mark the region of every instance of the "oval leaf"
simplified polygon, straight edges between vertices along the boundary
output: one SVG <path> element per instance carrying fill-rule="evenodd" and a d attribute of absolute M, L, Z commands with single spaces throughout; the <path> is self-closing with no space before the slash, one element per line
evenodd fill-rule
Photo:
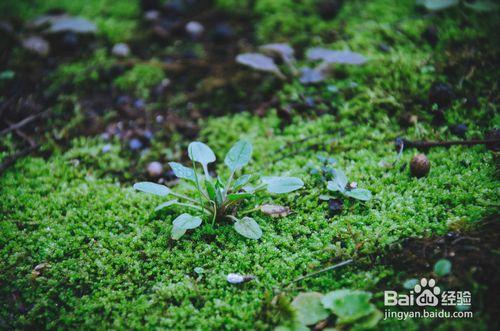
<path fill-rule="evenodd" d="M 250 179 L 252 175 L 246 174 L 240 177 L 233 183 L 232 188 L 235 190 L 237 190 L 244 186 L 246 184 L 247 184 Z"/>
<path fill-rule="evenodd" d="M 155 208 L 155 211 L 157 211 L 168 207 L 173 205 L 177 203 L 179 201 L 176 199 L 172 200 L 170 200 L 163 203 L 159 205 Z"/>
<path fill-rule="evenodd" d="M 135 183 L 133 186 L 134 189 L 148 193 L 153 194 L 160 196 L 166 196 L 170 193 L 170 189 L 167 187 L 163 185 L 158 184 L 151 182 L 138 182 L 140 183 Z"/>
<path fill-rule="evenodd" d="M 284 43 L 271 43 L 273 44 L 268 44 L 260 46 L 260 50 L 267 53 L 270 53 L 271 55 L 276 54 L 280 55 L 284 62 L 289 63 L 293 61 L 294 55 L 294 51 L 292 47 L 288 44 Z"/>
<path fill-rule="evenodd" d="M 243 53 L 245 54 L 240 54 L 236 57 L 236 61 L 241 64 L 251 67 L 257 70 L 278 73 L 282 76 L 281 72 L 274 62 L 272 58 L 258 53 Z"/>
<path fill-rule="evenodd" d="M 175 162 L 169 162 L 169 164 L 173 171 L 176 177 L 193 181 L 194 183 L 196 180 L 194 170 L 179 163 Z"/>
<path fill-rule="evenodd" d="M 192 229 L 196 228 L 201 225 L 202 221 L 201 218 L 190 215 L 190 214 L 185 213 L 180 215 L 173 221 L 174 228 L 175 227 L 185 230 Z"/>
<path fill-rule="evenodd" d="M 210 147 L 205 144 L 201 142 L 193 142 L 189 144 L 188 149 L 188 154 L 189 158 L 193 161 L 198 162 L 205 166 L 210 163 L 214 162 L 216 159 L 214 152 L 210 149 Z"/>
<path fill-rule="evenodd" d="M 369 302 L 371 298 L 372 294 L 368 292 L 358 290 L 342 289 L 343 290 L 338 290 L 325 294 L 321 301 L 324 307 L 331 310 L 339 318 L 339 322 L 344 323 L 350 323 L 370 314 L 375 310 L 375 307 Z"/>
<path fill-rule="evenodd" d="M 331 63 L 348 64 L 357 65 L 364 64 L 367 60 L 364 56 L 358 53 L 347 50 L 331 50 L 318 47 L 309 49 L 306 54 L 307 58 L 311 60 L 321 60 L 327 63 Z"/>
<path fill-rule="evenodd" d="M 451 271 L 452 266 L 451 262 L 447 259 L 439 259 L 434 266 L 434 271 L 438 276 L 442 277 L 448 275 Z"/>
<path fill-rule="evenodd" d="M 308 325 L 312 325 L 317 323 L 322 320 L 326 319 L 329 315 L 329 313 L 323 306 L 321 302 L 323 296 L 321 293 L 313 292 L 308 292 L 304 293 L 300 293 L 297 297 L 295 297 L 291 304 L 297 311 L 297 320 L 303 324 Z"/>
<path fill-rule="evenodd" d="M 252 146 L 249 142 L 244 140 L 240 140 L 231 147 L 225 158 L 224 162 L 232 172 L 242 168 L 244 166 L 249 162 L 252 154 Z"/>
<path fill-rule="evenodd" d="M 247 238 L 256 240 L 260 238 L 262 235 L 262 231 L 260 227 L 254 219 L 249 217 L 243 217 L 243 218 L 239 220 L 234 223 L 234 227 L 236 231 L 237 232 L 243 236 Z"/>
<path fill-rule="evenodd" d="M 361 189 L 355 188 L 357 189 L 348 190 L 344 191 L 344 194 L 350 197 L 363 201 L 367 201 L 371 199 L 372 195 L 370 191 L 366 189 Z"/>
<path fill-rule="evenodd" d="M 181 238 L 186 232 L 186 230 L 185 229 L 181 229 L 175 226 L 173 226 L 171 232 L 171 237 L 173 240 L 177 240 Z"/>
<path fill-rule="evenodd" d="M 262 180 L 267 186 L 268 191 L 272 193 L 288 193 L 296 190 L 302 188 L 304 184 L 302 180 L 298 178 L 294 177 L 263 177 Z"/>
<path fill-rule="evenodd" d="M 424 0 L 423 4 L 426 8 L 427 9 L 431 11 L 437 11 L 445 9 L 458 4 L 460 2 L 457 0 Z"/>

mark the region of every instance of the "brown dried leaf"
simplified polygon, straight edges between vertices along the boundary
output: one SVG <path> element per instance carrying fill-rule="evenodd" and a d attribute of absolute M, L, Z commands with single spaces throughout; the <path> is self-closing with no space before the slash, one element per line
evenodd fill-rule
<path fill-rule="evenodd" d="M 271 216 L 272 217 L 284 217 L 292 213 L 291 209 L 289 207 L 277 205 L 269 204 L 265 204 L 260 206 L 260 210 L 264 213 Z"/>

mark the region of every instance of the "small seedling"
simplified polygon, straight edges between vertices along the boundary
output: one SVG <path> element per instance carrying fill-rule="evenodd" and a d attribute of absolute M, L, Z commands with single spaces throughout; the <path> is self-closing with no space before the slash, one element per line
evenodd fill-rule
<path fill-rule="evenodd" d="M 327 189 L 331 191 L 336 191 L 346 196 L 363 201 L 367 201 L 371 199 L 372 195 L 370 191 L 366 189 L 358 188 L 356 182 L 351 182 L 349 183 L 347 178 L 344 172 L 339 169 L 334 169 L 334 180 L 328 181 L 327 184 Z M 329 200 L 332 197 L 328 197 Z"/>
<path fill-rule="evenodd" d="M 234 229 L 245 238 L 258 239 L 262 236 L 262 231 L 256 221 L 252 218 L 247 216 L 240 218 L 236 217 L 237 206 L 242 202 L 253 197 L 259 192 L 266 190 L 271 193 L 281 194 L 291 192 L 301 188 L 304 184 L 301 179 L 294 177 L 264 177 L 254 181 L 258 183 L 253 186 L 249 184 L 256 176 L 245 174 L 234 180 L 237 171 L 241 170 L 250 161 L 252 152 L 252 146 L 249 142 L 242 140 L 232 146 L 225 158 L 224 162 L 231 172 L 225 183 L 221 178 L 211 178 L 208 169 L 208 164 L 215 162 L 216 158 L 214 153 L 206 144 L 199 142 L 192 142 L 188 148 L 188 156 L 192 160 L 193 168 L 187 167 L 179 163 L 173 162 L 169 163 L 176 177 L 187 180 L 193 184 L 196 192 L 196 197 L 191 197 L 175 192 L 166 186 L 150 182 L 141 182 L 134 185 L 135 189 L 145 192 L 165 197 L 170 195 L 176 198 L 160 204 L 155 210 L 158 210 L 176 205 L 184 207 L 198 213 L 198 217 L 185 212 L 178 216 L 174 221 L 171 235 L 173 239 L 179 239 L 188 230 L 199 227 L 205 218 L 211 219 L 212 225 L 224 219 L 234 220 Z M 203 175 L 197 172 L 196 162 L 202 165 Z M 254 210 L 240 213 L 246 214 Z"/>
<path fill-rule="evenodd" d="M 370 292 L 346 289 L 340 289 L 323 295 L 322 293 L 312 292 L 299 293 L 290 304 L 295 313 L 291 320 L 286 321 L 282 327 L 297 330 L 306 330 L 314 326 L 323 328 L 335 326 L 335 329 L 340 329 L 344 330 L 353 329 L 367 329 L 375 327 L 382 317 L 382 313 L 378 310 L 374 304 L 370 302 L 372 295 Z"/>
<path fill-rule="evenodd" d="M 272 44 L 267 44 L 260 47 L 260 51 L 266 54 L 280 56 L 284 64 L 286 64 L 291 77 L 299 76 L 299 81 L 303 84 L 311 84 L 318 83 L 326 79 L 328 70 L 332 65 L 337 64 L 359 65 L 364 64 L 367 60 L 363 55 L 347 50 L 333 50 L 316 47 L 317 48 L 310 48 L 306 53 L 307 59 L 312 62 L 320 62 L 317 66 L 313 68 L 306 66 L 299 69 L 298 71 L 295 65 L 294 51 L 292 47 L 284 43 L 276 43 Z M 236 56 L 236 61 L 241 64 L 248 66 L 256 70 L 269 72 L 274 74 L 285 81 L 288 77 L 282 72 L 271 56 L 258 53 L 243 53 Z"/>

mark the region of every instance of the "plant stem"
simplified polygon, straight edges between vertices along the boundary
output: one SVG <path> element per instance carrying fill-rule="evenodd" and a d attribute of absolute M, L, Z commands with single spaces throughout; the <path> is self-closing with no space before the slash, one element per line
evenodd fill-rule
<path fill-rule="evenodd" d="M 327 267 L 318 271 L 300 277 L 290 282 L 286 287 L 288 287 L 295 283 L 307 278 L 312 277 L 325 272 L 333 270 L 338 268 L 352 263 L 353 261 L 354 260 L 350 259 L 339 263 L 332 266 Z"/>
<path fill-rule="evenodd" d="M 228 179 L 225 186 L 224 191 L 224 199 L 222 200 L 225 200 L 230 187 L 230 185 L 232 181 L 234 175 L 234 171 L 231 171 L 230 177 Z"/>
<path fill-rule="evenodd" d="M 226 215 L 226 218 L 228 218 L 236 222 L 240 220 L 239 219 L 232 215 Z"/>
<path fill-rule="evenodd" d="M 404 146 L 408 148 L 417 148 L 442 147 L 448 147 L 454 145 L 459 145 L 470 146 L 484 144 L 486 145 L 500 143 L 500 139 L 475 140 L 469 140 L 447 141 L 412 141 L 405 139 L 403 139 Z"/>
<path fill-rule="evenodd" d="M 241 212 L 240 214 L 243 215 L 249 214 L 254 212 L 260 210 L 260 207 L 258 206 L 252 209 Z"/>
<path fill-rule="evenodd" d="M 205 208 L 203 207 L 198 206 L 186 203 L 176 202 L 177 205 L 182 206 L 183 206 L 194 209 L 204 212 L 209 215 L 211 215 L 211 212 Z"/>
<path fill-rule="evenodd" d="M 174 192 L 175 191 L 171 191 L 170 194 L 179 198 L 184 199 L 193 203 L 199 203 L 199 201 L 196 201 L 196 200 L 182 194 Z"/>

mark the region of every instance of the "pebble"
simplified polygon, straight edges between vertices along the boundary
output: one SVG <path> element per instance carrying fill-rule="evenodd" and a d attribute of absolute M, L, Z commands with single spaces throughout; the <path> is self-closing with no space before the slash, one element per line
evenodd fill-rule
<path fill-rule="evenodd" d="M 429 91 L 428 98 L 430 105 L 437 104 L 440 109 L 448 108 L 452 104 L 454 97 L 454 93 L 452 88 L 450 84 L 439 82 L 435 82 L 431 87 Z"/>
<path fill-rule="evenodd" d="M 150 162 L 147 167 L 147 170 L 150 177 L 155 178 L 159 177 L 162 175 L 163 171 L 163 167 L 161 163 L 157 161 L 153 161 L 155 162 Z"/>
<path fill-rule="evenodd" d="M 200 23 L 195 21 L 191 21 L 187 23 L 185 27 L 186 32 L 194 39 L 198 39 L 199 38 L 203 35 L 204 31 L 205 30 L 203 25 Z"/>
<path fill-rule="evenodd" d="M 411 176 L 419 178 L 426 176 L 429 173 L 430 169 L 430 162 L 427 157 L 423 154 L 418 154 L 414 156 L 410 162 L 410 172 Z"/>
<path fill-rule="evenodd" d="M 118 43 L 113 46 L 112 51 L 111 51 L 114 56 L 121 57 L 128 57 L 130 54 L 130 49 L 128 45 L 124 43 Z"/>
<path fill-rule="evenodd" d="M 29 51 L 30 51 L 40 56 L 46 56 L 49 54 L 50 48 L 49 43 L 44 39 L 38 36 L 31 36 L 22 40 L 22 46 Z"/>
<path fill-rule="evenodd" d="M 134 138 L 129 141 L 129 146 L 131 150 L 135 151 L 141 149 L 143 146 L 142 142 L 139 139 L 135 138 Z"/>

